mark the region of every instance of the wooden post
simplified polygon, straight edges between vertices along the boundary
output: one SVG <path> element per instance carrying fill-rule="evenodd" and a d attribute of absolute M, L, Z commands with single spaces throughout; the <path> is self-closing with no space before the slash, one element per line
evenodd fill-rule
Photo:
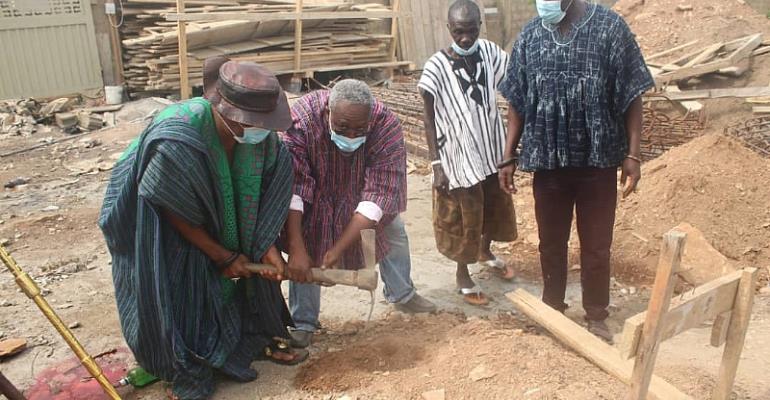
<path fill-rule="evenodd" d="M 107 14 L 108 19 L 110 26 L 110 38 L 113 62 L 113 68 L 116 85 L 123 85 L 124 81 L 124 69 L 122 55 L 122 45 L 120 39 L 120 34 L 116 19 L 116 14 Z M 115 4 L 113 0 L 107 0 L 106 4 Z M 123 8 L 119 12 L 124 13 Z"/>
<path fill-rule="evenodd" d="M 389 57 L 391 62 L 397 62 L 398 35 L 399 37 L 398 22 L 398 16 L 394 15 L 391 19 L 391 38 L 390 53 Z M 391 0 L 391 8 L 394 13 L 398 13 L 400 8 L 400 0 Z M 394 76 L 395 71 L 395 67 L 391 67 L 384 70 L 385 74 L 390 81 L 392 81 Z"/>
<path fill-rule="evenodd" d="M 628 398 L 632 400 L 645 400 L 648 393 L 659 345 L 659 337 L 663 329 L 663 322 L 669 307 L 674 288 L 675 273 L 679 270 L 684 246 L 687 234 L 676 231 L 670 231 L 664 236 L 654 284 L 649 304 L 639 349 L 636 357 L 631 379 L 631 387 Z"/>
<path fill-rule="evenodd" d="M 750 319 L 753 304 L 755 287 L 758 275 L 758 270 L 754 268 L 746 268 L 743 273 L 736 296 L 735 305 L 730 320 L 725 347 L 719 370 L 717 385 L 712 396 L 713 400 L 725 400 L 730 399 L 734 382 Z"/>
<path fill-rule="evenodd" d="M 297 13 L 297 17 L 295 21 L 295 27 L 294 62 L 294 69 L 297 74 L 302 67 L 301 60 L 302 41 L 303 25 L 302 15 L 303 7 L 303 0 L 296 0 L 296 5 L 295 12 Z"/>
<path fill-rule="evenodd" d="M 398 28 L 398 16 L 393 16 L 391 19 L 391 37 L 390 60 L 393 62 L 397 61 L 397 57 L 398 37 L 399 33 Z M 392 0 L 392 11 L 395 13 L 399 12 L 400 6 L 400 0 Z"/>
<path fill-rule="evenodd" d="M 180 96 L 181 100 L 186 100 L 190 98 L 190 89 L 188 71 L 187 46 L 186 29 L 186 21 L 178 21 L 178 39 L 179 59 L 180 81 Z M 184 0 L 176 0 L 177 10 L 177 14 L 183 14 L 185 10 Z"/>

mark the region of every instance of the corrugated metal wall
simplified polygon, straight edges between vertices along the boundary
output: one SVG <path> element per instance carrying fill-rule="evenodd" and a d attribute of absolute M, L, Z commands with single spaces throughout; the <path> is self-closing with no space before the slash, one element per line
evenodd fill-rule
<path fill-rule="evenodd" d="M 0 0 L 0 99 L 27 97 L 49 97 L 77 93 L 82 91 L 103 87 L 101 69 L 97 51 L 90 6 L 87 0 Z"/>

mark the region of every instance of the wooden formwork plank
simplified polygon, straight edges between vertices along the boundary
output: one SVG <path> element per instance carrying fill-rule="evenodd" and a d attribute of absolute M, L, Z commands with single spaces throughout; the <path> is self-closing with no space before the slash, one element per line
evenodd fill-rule
<path fill-rule="evenodd" d="M 742 271 L 737 271 L 707 283 L 673 300 L 667 316 L 664 320 L 660 340 L 664 341 L 700 324 L 732 309 L 734 304 L 735 294 L 742 275 Z M 629 359 L 636 356 L 647 313 L 643 312 L 626 320 L 621 340 L 618 345 L 622 358 Z"/>
<path fill-rule="evenodd" d="M 561 341 L 606 372 L 627 384 L 630 384 L 633 363 L 627 360 L 622 360 L 615 348 L 593 335 L 576 323 L 544 303 L 523 289 L 519 289 L 506 295 L 515 305 L 519 310 L 545 328 Z M 692 398 L 657 376 L 652 376 L 650 391 L 648 398 L 662 400 L 691 400 Z"/>

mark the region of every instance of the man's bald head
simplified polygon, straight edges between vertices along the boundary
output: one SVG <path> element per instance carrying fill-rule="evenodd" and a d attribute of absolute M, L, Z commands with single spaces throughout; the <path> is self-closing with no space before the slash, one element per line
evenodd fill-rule
<path fill-rule="evenodd" d="M 450 6 L 448 14 L 448 21 L 451 25 L 452 22 L 481 22 L 481 11 L 478 5 L 473 0 L 457 0 Z"/>

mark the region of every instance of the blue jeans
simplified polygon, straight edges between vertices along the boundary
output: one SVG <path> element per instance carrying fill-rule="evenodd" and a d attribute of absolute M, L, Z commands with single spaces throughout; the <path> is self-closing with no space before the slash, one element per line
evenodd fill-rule
<path fill-rule="evenodd" d="M 407 303 L 416 293 L 410 276 L 411 268 L 410 252 L 408 239 L 403 222 L 400 217 L 396 217 L 384 230 L 384 235 L 389 245 L 389 252 L 379 263 L 380 275 L 384 283 L 383 293 L 386 300 L 390 303 Z M 302 284 L 290 282 L 289 289 L 289 300 L 290 308 L 297 330 L 301 330 L 313 332 L 319 327 L 319 320 L 321 297 L 321 287 L 313 284 Z"/>

